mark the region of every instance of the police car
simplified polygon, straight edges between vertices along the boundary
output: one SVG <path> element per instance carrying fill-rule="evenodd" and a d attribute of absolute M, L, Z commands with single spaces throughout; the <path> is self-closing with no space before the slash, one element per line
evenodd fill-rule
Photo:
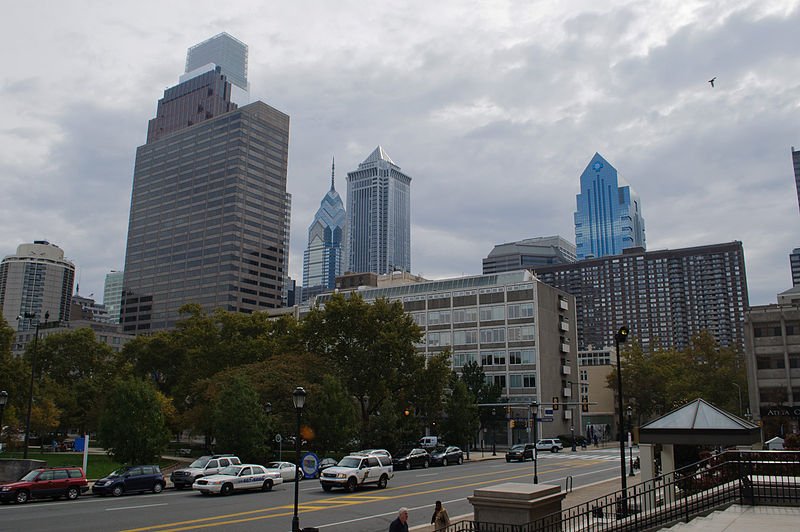
<path fill-rule="evenodd" d="M 245 490 L 254 490 L 269 491 L 275 486 L 283 482 L 280 474 L 268 471 L 262 466 L 253 464 L 241 464 L 226 467 L 217 474 L 203 477 L 195 481 L 192 486 L 194 490 L 198 490 L 204 495 L 212 493 L 228 495 L 234 491 Z"/>

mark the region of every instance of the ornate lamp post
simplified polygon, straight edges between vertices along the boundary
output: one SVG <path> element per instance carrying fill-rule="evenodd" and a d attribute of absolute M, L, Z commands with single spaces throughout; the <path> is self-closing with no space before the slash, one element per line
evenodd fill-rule
<path fill-rule="evenodd" d="M 29 396 L 24 444 L 24 451 L 23 458 L 27 459 L 28 455 L 30 427 L 32 407 L 34 383 L 35 370 L 38 347 L 39 328 L 40 324 L 38 318 L 37 320 L 35 331 L 34 344 L 32 357 Z M 24 314 L 18 317 L 18 319 L 32 319 L 36 318 L 36 313 L 26 312 Z M 45 313 L 44 318 L 45 324 L 49 318 L 49 311 Z"/>
<path fill-rule="evenodd" d="M 295 440 L 295 460 L 296 468 L 295 483 L 294 506 L 294 514 L 292 522 L 292 532 L 300 532 L 298 509 L 299 486 L 300 472 L 300 460 L 301 438 L 300 432 L 301 430 L 301 414 L 305 401 L 307 395 L 305 391 L 302 387 L 297 387 L 293 393 L 293 402 L 296 410 L 297 420 L 297 430 Z"/>
<path fill-rule="evenodd" d="M 2 448 L 2 439 L 3 419 L 3 415 L 5 406 L 8 400 L 8 395 L 7 391 L 3 390 L 4 391 L 0 391 L 0 451 Z"/>
<path fill-rule="evenodd" d="M 621 485 L 623 493 L 622 505 L 621 510 L 624 516 L 627 514 L 627 488 L 625 455 L 624 440 L 624 418 L 621 367 L 621 363 L 620 344 L 625 343 L 629 334 L 629 330 L 626 326 L 622 326 L 615 335 L 615 339 L 617 374 L 618 410 L 619 414 L 618 425 L 620 451 Z"/>
<path fill-rule="evenodd" d="M 539 405 L 535 399 L 531 404 L 531 408 L 533 425 L 533 439 L 534 447 L 533 451 L 534 473 L 534 484 L 538 484 L 538 450 L 537 446 L 538 436 L 537 429 L 538 431 L 538 423 L 537 421 Z"/>

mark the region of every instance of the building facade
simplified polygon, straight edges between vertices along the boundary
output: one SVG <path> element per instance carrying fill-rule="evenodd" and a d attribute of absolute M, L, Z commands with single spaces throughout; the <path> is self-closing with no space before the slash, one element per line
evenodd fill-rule
<path fill-rule="evenodd" d="M 106 274 L 104 285 L 103 301 L 103 305 L 108 313 L 108 318 L 111 323 L 120 323 L 120 315 L 122 295 L 124 280 L 124 272 L 112 270 L 110 273 Z"/>
<path fill-rule="evenodd" d="M 320 206 L 308 231 L 308 244 L 304 253 L 303 274 L 303 295 L 306 300 L 327 290 L 335 289 L 335 278 L 343 273 L 343 250 L 346 222 L 346 215 L 343 202 L 335 189 L 334 174 L 335 166 L 332 162 L 331 175 L 331 187 L 322 200 Z"/>
<path fill-rule="evenodd" d="M 794 175 L 795 177 L 796 189 L 798 197 L 798 204 L 800 208 L 800 150 L 795 150 L 793 146 L 791 149 L 793 166 Z"/>
<path fill-rule="evenodd" d="M 578 260 L 621 254 L 624 249 L 634 247 L 646 248 L 645 233 L 645 226 L 639 197 L 633 189 L 619 177 L 616 169 L 596 152 L 580 177 L 580 185 L 581 193 L 576 196 L 577 209 L 574 215 L 576 252 Z"/>
<path fill-rule="evenodd" d="M 112 323 L 107 310 L 102 304 L 98 304 L 95 300 L 90 297 L 84 297 L 74 293 L 71 299 L 70 312 L 68 321 L 95 321 L 105 323 Z"/>
<path fill-rule="evenodd" d="M 215 308 L 248 313 L 284 305 L 288 290 L 288 248 L 290 196 L 286 191 L 288 151 L 289 116 L 259 101 L 202 120 L 158 135 L 137 149 L 134 173 L 125 263 L 121 321 L 125 332 L 145 333 L 173 327 L 182 304 L 196 302 L 209 311 Z M 182 88 L 179 92 L 191 109 L 195 102 L 193 91 Z M 207 73 L 178 85 L 204 84 Z M 171 108 L 181 113 L 185 106 L 176 100 Z M 212 78 L 218 80 L 225 76 L 215 69 Z M 204 94 L 218 89 L 209 87 Z"/>
<path fill-rule="evenodd" d="M 96 340 L 107 345 L 115 352 L 120 352 L 124 345 L 136 336 L 132 334 L 122 332 L 119 325 L 100 321 L 79 319 L 59 322 L 50 321 L 40 327 L 39 331 L 40 341 L 52 334 L 70 332 L 80 329 L 89 328 L 94 332 Z M 12 354 L 19 355 L 23 354 L 27 345 L 32 342 L 35 335 L 35 330 L 20 331 L 14 338 L 12 348 Z"/>
<path fill-rule="evenodd" d="M 21 331 L 35 329 L 37 323 L 45 321 L 44 314 L 49 313 L 48 321 L 65 321 L 69 319 L 71 297 L 74 285 L 75 267 L 73 263 L 65 259 L 63 250 L 57 246 L 46 241 L 42 240 L 19 245 L 15 255 L 6 256 L 0 264 L 0 305 L 4 318 L 13 329 Z M 25 315 L 34 314 L 35 318 L 29 318 Z"/>
<path fill-rule="evenodd" d="M 596 349 L 591 346 L 585 350 L 578 351 L 578 366 L 580 389 L 580 401 L 586 403 L 587 412 L 583 412 L 582 434 L 592 440 L 596 434 L 599 441 L 608 441 L 614 437 L 618 423 L 618 418 L 616 412 L 616 395 L 607 385 L 607 377 L 616 367 L 616 355 L 614 347 L 607 347 Z"/>
<path fill-rule="evenodd" d="M 424 333 L 416 349 L 427 356 L 449 349 L 452 353 L 452 368 L 458 372 L 469 362 L 476 362 L 482 366 L 488 381 L 500 385 L 504 399 L 519 406 L 511 407 L 505 426 L 499 433 L 508 444 L 529 439 L 529 405 L 535 400 L 543 405 L 539 418 L 553 417 L 552 422 L 539 422 L 538 436 L 547 437 L 568 433 L 572 423 L 579 424 L 580 408 L 561 408 L 548 414 L 545 410 L 547 404 L 576 402 L 577 368 L 574 297 L 539 281 L 527 270 L 519 271 L 355 290 L 367 301 L 383 298 L 400 302 Z M 316 299 L 322 303 L 330 296 L 324 293 Z"/>
<path fill-rule="evenodd" d="M 232 84 L 232 100 L 241 106 L 249 103 L 249 96 L 250 84 L 248 80 L 248 46 L 226 32 L 219 34 L 187 49 L 185 72 L 180 78 L 181 82 L 194 77 L 205 71 L 219 67 L 222 73 Z"/>
<path fill-rule="evenodd" d="M 347 269 L 357 273 L 370 272 L 378 274 L 386 274 L 396 270 L 411 272 L 410 179 L 391 159 L 379 145 L 359 166 L 357 170 L 348 173 L 347 216 Z"/>
<path fill-rule="evenodd" d="M 483 274 L 497 273 L 554 264 L 565 264 L 577 261 L 575 245 L 560 236 L 531 238 L 519 241 L 496 245 L 487 257 L 483 259 Z"/>
<path fill-rule="evenodd" d="M 614 346 L 614 334 L 623 324 L 630 328 L 632 337 L 639 339 L 645 349 L 653 345 L 683 349 L 689 346 L 691 336 L 705 329 L 709 330 L 720 344 L 727 347 L 741 347 L 743 343 L 743 329 L 744 313 L 748 306 L 748 297 L 743 248 L 740 241 L 688 248 L 647 252 L 640 248 L 626 249 L 622 255 L 580 261 L 573 264 L 538 267 L 534 270 L 540 280 L 576 297 L 577 313 L 578 345 L 582 351 L 590 346 Z"/>

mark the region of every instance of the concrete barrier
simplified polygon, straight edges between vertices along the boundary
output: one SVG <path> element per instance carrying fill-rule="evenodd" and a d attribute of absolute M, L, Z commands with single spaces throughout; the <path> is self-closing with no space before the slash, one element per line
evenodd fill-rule
<path fill-rule="evenodd" d="M 504 483 L 475 490 L 473 496 L 467 498 L 474 508 L 474 518 L 475 522 L 492 523 L 500 523 L 516 525 L 523 525 L 561 510 L 562 502 L 566 495 L 559 486 L 544 484 L 512 483 Z"/>
<path fill-rule="evenodd" d="M 0 459 L 0 482 L 10 482 L 19 480 L 20 478 L 33 469 L 47 467 L 47 462 L 42 460 L 22 459 Z"/>

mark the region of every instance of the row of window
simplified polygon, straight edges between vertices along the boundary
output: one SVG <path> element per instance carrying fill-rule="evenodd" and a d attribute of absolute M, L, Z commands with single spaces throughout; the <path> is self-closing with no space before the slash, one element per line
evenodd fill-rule
<path fill-rule="evenodd" d="M 424 312 L 416 312 L 411 314 L 416 324 L 423 328 L 426 324 L 430 326 L 477 322 L 479 317 L 481 322 L 490 321 L 501 321 L 507 319 L 530 318 L 534 317 L 534 303 L 522 303 L 518 304 L 471 307 Z"/>
<path fill-rule="evenodd" d="M 535 326 L 531 325 L 530 326 L 508 327 L 507 329 L 503 327 L 495 328 L 473 329 L 452 331 L 432 331 L 427 333 L 425 337 L 427 345 L 433 347 L 441 346 L 460 345 L 492 344 L 510 342 L 535 342 Z"/>
<path fill-rule="evenodd" d="M 754 326 L 753 331 L 754 337 L 758 338 L 763 337 L 768 337 L 781 336 L 782 333 L 780 324 L 770 324 L 766 325 Z M 800 335 L 800 323 L 787 323 L 785 326 L 787 336 L 792 335 Z"/>
<path fill-rule="evenodd" d="M 496 384 L 504 389 L 535 388 L 536 386 L 536 375 L 533 373 L 528 373 L 524 374 L 510 374 L 507 381 L 506 374 L 498 375 L 485 375 L 485 382 L 488 384 Z"/>
<path fill-rule="evenodd" d="M 457 368 L 462 367 L 471 362 L 477 363 L 483 366 L 505 365 L 507 359 L 509 365 L 534 365 L 536 360 L 536 349 L 518 350 L 500 351 L 464 352 L 458 352 L 453 354 L 453 366 Z"/>

